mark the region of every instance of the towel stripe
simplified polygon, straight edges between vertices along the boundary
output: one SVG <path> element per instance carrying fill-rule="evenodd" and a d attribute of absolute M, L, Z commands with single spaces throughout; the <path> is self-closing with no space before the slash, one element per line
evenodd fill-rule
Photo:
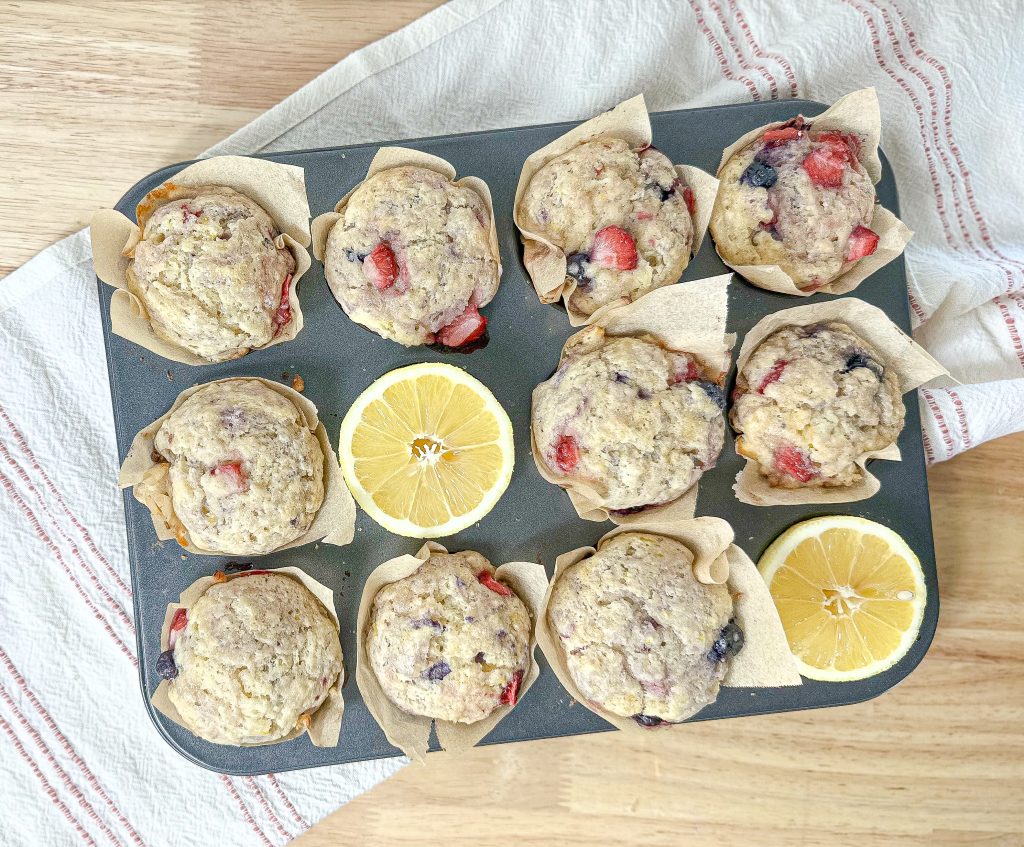
<path fill-rule="evenodd" d="M 704 35 L 710 46 L 721 68 L 723 75 L 727 80 L 742 82 L 747 88 L 753 100 L 761 101 L 762 97 L 755 84 L 747 76 L 738 76 L 733 73 L 722 46 L 711 30 L 705 18 L 699 2 L 695 0 L 688 0 L 690 6 L 694 13 L 697 25 Z"/>
<path fill-rule="evenodd" d="M 277 847 L 267 836 L 265 832 L 259 825 L 244 802 L 230 779 L 226 775 L 218 774 L 219 779 L 236 803 L 243 817 L 253 831 L 266 847 Z"/>
<path fill-rule="evenodd" d="M 285 839 L 290 840 L 294 837 L 289 831 L 285 829 L 269 803 L 268 799 L 257 782 L 253 777 L 245 777 L 243 781 L 255 797 L 267 816 L 278 831 Z"/>
<path fill-rule="evenodd" d="M 777 100 L 779 95 L 778 85 L 777 81 L 766 65 L 760 62 L 750 63 L 741 48 L 731 29 L 728 19 L 719 3 L 714 0 L 709 0 L 709 4 L 718 21 L 735 58 L 742 69 L 749 72 L 759 72 L 769 85 L 769 96 L 771 100 Z"/>
<path fill-rule="evenodd" d="M 782 69 L 788 83 L 790 91 L 790 97 L 795 98 L 799 96 L 799 89 L 794 69 L 787 59 L 779 52 L 771 50 L 765 51 L 754 35 L 741 9 L 735 0 L 726 0 L 728 6 L 746 40 L 758 57 L 764 59 L 770 59 L 776 61 Z"/>
<path fill-rule="evenodd" d="M 311 825 L 298 811 L 289 799 L 282 787 L 279 783 L 274 773 L 267 773 L 267 778 L 278 794 L 296 822 L 305 830 L 309 829 Z"/>

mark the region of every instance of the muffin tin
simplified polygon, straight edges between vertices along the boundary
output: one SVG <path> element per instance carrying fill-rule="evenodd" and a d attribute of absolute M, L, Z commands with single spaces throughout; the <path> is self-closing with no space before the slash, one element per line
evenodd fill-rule
<path fill-rule="evenodd" d="M 524 158 L 574 125 L 558 124 L 395 142 L 444 157 L 462 174 L 480 176 L 493 194 L 503 266 L 502 285 L 488 308 L 490 342 L 485 348 L 466 355 L 403 347 L 380 338 L 349 320 L 333 299 L 317 261 L 298 286 L 306 326 L 294 341 L 256 352 L 232 362 L 196 367 L 171 363 L 111 333 L 109 308 L 112 289 L 98 282 L 119 456 L 123 461 L 135 433 L 167 410 L 179 392 L 193 384 L 240 374 L 289 382 L 299 373 L 333 443 L 347 407 L 369 383 L 391 369 L 420 361 L 444 361 L 463 367 L 486 384 L 508 412 L 515 430 L 516 470 L 503 498 L 483 522 L 442 541 L 450 550 L 475 549 L 494 562 L 521 560 L 543 562 L 550 572 L 557 554 L 596 542 L 611 526 L 578 519 L 564 491 L 540 478 L 530 456 L 530 398 L 533 387 L 554 372 L 563 343 L 573 331 L 561 306 L 540 304 L 522 266 L 520 242 L 511 217 L 516 184 Z M 346 665 L 345 712 L 340 742 L 336 748 L 314 748 L 305 736 L 277 745 L 247 748 L 224 747 L 201 741 L 154 710 L 148 700 L 160 681 L 155 668 L 165 607 L 190 583 L 222 566 L 233 557 L 187 555 L 173 542 L 158 543 L 147 510 L 126 489 L 124 497 L 142 691 L 155 726 L 174 749 L 198 765 L 227 774 L 249 775 L 386 757 L 397 753 L 368 713 L 355 686 L 356 613 L 365 576 L 383 561 L 418 549 L 422 542 L 389 534 L 360 511 L 354 543 L 344 547 L 314 544 L 259 558 L 262 567 L 297 566 L 334 590 Z M 800 520 L 826 513 L 853 513 L 890 526 L 904 537 L 920 558 L 929 592 L 920 637 L 902 662 L 876 677 L 848 683 L 805 682 L 801 687 L 770 689 L 723 688 L 717 701 L 692 720 L 705 720 L 849 704 L 876 697 L 908 675 L 928 650 L 938 619 L 938 595 L 924 457 L 917 404 L 909 394 L 905 427 L 899 441 L 904 461 L 871 464 L 882 490 L 868 501 L 835 505 L 754 507 L 738 502 L 730 488 L 742 464 L 729 431 L 718 466 L 702 478 L 697 513 L 725 518 L 736 529 L 736 542 L 755 560 L 781 531 Z M 751 128 L 797 115 L 816 115 L 827 107 L 811 101 L 787 100 L 651 114 L 655 144 L 677 163 L 692 164 L 714 174 L 722 149 Z M 537 653 L 542 676 L 518 706 L 483 740 L 485 744 L 605 731 L 612 726 L 571 700 Z M 362 178 L 379 144 L 269 154 L 264 158 L 304 167 L 312 216 L 328 210 Z M 904 330 L 911 328 L 903 257 L 883 267 L 857 289 L 856 296 L 883 309 Z M 729 331 L 742 335 L 766 314 L 796 305 L 794 298 L 758 289 L 735 277 L 730 287 Z M 116 206 L 133 220 L 136 203 L 187 163 L 158 170 L 135 185 Z M 708 238 L 682 277 L 686 281 L 727 271 Z M 883 178 L 876 188 L 880 202 L 898 214 L 895 180 L 883 157 Z"/>

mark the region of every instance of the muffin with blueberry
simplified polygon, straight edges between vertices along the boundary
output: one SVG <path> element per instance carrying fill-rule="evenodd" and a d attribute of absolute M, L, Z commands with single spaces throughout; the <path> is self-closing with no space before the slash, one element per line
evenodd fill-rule
<path fill-rule="evenodd" d="M 162 423 L 154 438 L 155 456 L 165 464 L 172 511 L 180 540 L 208 552 L 236 555 L 257 555 L 271 552 L 299 538 L 309 529 L 324 499 L 324 453 L 300 410 L 285 397 L 255 379 L 238 378 L 209 384 L 194 392 Z"/>
<path fill-rule="evenodd" d="M 876 203 L 874 184 L 858 157 L 864 139 L 856 133 L 814 129 L 814 121 L 799 117 L 784 123 L 771 125 L 757 138 L 731 156 L 719 171 L 719 188 L 709 228 L 721 257 L 732 266 L 779 266 L 802 291 L 813 291 L 832 281 L 877 249 L 880 236 L 870 228 Z"/>
<path fill-rule="evenodd" d="M 582 143 L 548 162 L 534 174 L 519 201 L 516 218 L 525 229 L 547 240 L 566 254 L 566 282 L 574 287 L 567 304 L 571 311 L 586 317 L 608 303 L 622 299 L 631 301 L 654 289 L 677 281 L 688 263 L 695 243 L 693 219 L 696 201 L 693 189 L 685 184 L 666 155 L 650 146 L 635 150 L 623 139 L 607 138 Z"/>
<path fill-rule="evenodd" d="M 898 375 L 869 343 L 840 321 L 826 321 L 803 326 L 785 326 L 764 339 L 749 357 L 738 374 L 730 419 L 736 434 L 736 451 L 757 463 L 758 471 L 772 486 L 781 488 L 842 487 L 857 485 L 863 478 L 864 470 L 856 461 L 866 453 L 881 449 L 895 442 L 903 428 L 905 414 Z"/>
<path fill-rule="evenodd" d="M 467 551 L 453 554 L 435 553 L 410 575 L 382 587 L 373 598 L 364 638 L 368 661 L 385 695 L 400 709 L 410 714 L 465 724 L 479 722 L 503 706 L 514 706 L 530 662 L 531 618 L 526 606 L 507 584 L 496 578 L 491 564 L 477 552 Z"/>
<path fill-rule="evenodd" d="M 128 289 L 143 302 L 155 335 L 207 361 L 219 362 L 237 358 L 268 344 L 291 322 L 290 289 L 296 263 L 272 217 L 252 199 L 222 185 L 197 188 L 193 197 L 174 199 L 155 208 L 142 222 L 141 240 L 134 247 L 125 273 Z"/>
<path fill-rule="evenodd" d="M 645 727 L 681 722 L 714 701 L 733 658 L 743 646 L 743 632 L 734 620 L 733 599 L 726 584 L 701 584 L 693 574 L 693 554 L 686 546 L 668 537 L 628 531 L 605 541 L 596 553 L 558 573 L 546 610 L 548 624 L 569 675 L 585 699 L 597 709 L 634 720 Z"/>
<path fill-rule="evenodd" d="M 676 500 L 715 464 L 724 443 L 724 396 L 721 382 L 724 374 L 713 372 L 692 354 L 668 349 L 652 337 L 608 337 L 602 328 L 594 326 L 577 335 L 567 346 L 557 372 L 533 391 L 532 428 L 536 457 L 543 473 L 566 488 L 581 483 L 601 493 L 603 505 L 612 512 L 627 513 Z"/>
<path fill-rule="evenodd" d="M 407 346 L 434 344 L 465 350 L 485 337 L 487 318 L 478 311 L 496 295 L 499 283 L 499 257 L 491 239 L 491 213 L 481 196 L 473 188 L 458 184 L 443 174 L 420 166 L 402 166 L 379 171 L 360 184 L 348 198 L 327 238 L 323 259 L 326 277 L 334 296 L 350 318 L 383 337 Z"/>
<path fill-rule="evenodd" d="M 167 681 L 167 695 L 184 726 L 200 737 L 217 744 L 246 745 L 275 742 L 309 727 L 312 718 L 342 674 L 343 666 L 338 627 L 332 615 L 306 587 L 288 575 L 252 570 L 229 578 L 219 572 L 214 583 L 188 608 L 177 609 L 170 623 L 168 648 L 158 661 L 158 671 Z"/>

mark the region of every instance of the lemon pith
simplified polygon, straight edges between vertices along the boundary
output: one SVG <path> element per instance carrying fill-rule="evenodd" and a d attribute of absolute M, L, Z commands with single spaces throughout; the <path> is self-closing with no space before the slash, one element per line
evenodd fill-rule
<path fill-rule="evenodd" d="M 926 603 L 926 588 L 919 560 L 899 535 L 881 524 L 851 516 L 827 516 L 798 523 L 786 531 L 767 549 L 758 566 L 772 596 L 801 674 L 809 678 L 832 681 L 848 681 L 872 676 L 892 666 L 906 654 L 918 636 Z"/>
<path fill-rule="evenodd" d="M 339 456 L 345 478 L 357 502 L 374 520 L 393 533 L 428 539 L 453 534 L 483 518 L 494 506 L 509 483 L 514 462 L 512 427 L 507 415 L 488 389 L 462 369 L 441 363 L 423 363 L 392 370 L 375 381 L 357 398 L 342 422 L 339 440 Z"/>

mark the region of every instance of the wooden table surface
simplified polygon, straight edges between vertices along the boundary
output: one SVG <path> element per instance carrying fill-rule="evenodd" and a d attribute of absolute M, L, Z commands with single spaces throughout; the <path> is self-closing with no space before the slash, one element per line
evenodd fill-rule
<path fill-rule="evenodd" d="M 1024 845 L 1024 624 L 1016 586 L 1024 576 L 1024 434 L 982 446 L 929 472 L 943 607 L 938 632 L 928 656 L 909 679 L 877 700 L 844 708 L 703 723 L 634 740 L 615 733 L 477 749 L 459 759 L 432 758 L 428 767 L 412 766 L 315 826 L 295 845 L 531 845 L 828 844 Z M 336 2 L 329 0 L 250 0 L 247 11 L 226 15 L 224 3 L 194 2 L 0 2 L 0 276 L 49 243 L 85 225 L 94 208 L 111 205 L 138 178 L 163 165 L 191 157 L 253 118 L 353 50 L 392 31 L 437 4 L 431 0 Z M 286 39 L 276 22 L 287 16 Z"/>

